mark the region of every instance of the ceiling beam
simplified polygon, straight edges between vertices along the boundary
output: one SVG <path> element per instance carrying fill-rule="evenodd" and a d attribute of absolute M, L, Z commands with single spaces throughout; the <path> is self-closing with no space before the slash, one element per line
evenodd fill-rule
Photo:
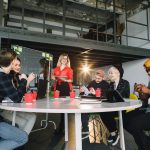
<path fill-rule="evenodd" d="M 27 31 L 18 29 L 4 27 L 0 27 L 0 36 L 1 38 L 5 38 L 19 40 L 43 43 L 59 45 L 60 46 L 74 47 L 80 49 L 85 49 L 85 51 L 91 49 L 89 50 L 94 49 L 94 50 L 108 52 L 108 53 L 113 52 L 119 53 L 123 55 L 124 54 L 129 54 L 137 56 L 142 56 L 149 57 L 150 55 L 150 50 L 148 49 L 141 48 L 135 47 L 125 46 L 121 45 L 117 45 L 110 43 L 106 43 L 98 41 L 82 39 L 80 38 L 62 37 L 62 36 L 39 33 L 31 31 Z"/>

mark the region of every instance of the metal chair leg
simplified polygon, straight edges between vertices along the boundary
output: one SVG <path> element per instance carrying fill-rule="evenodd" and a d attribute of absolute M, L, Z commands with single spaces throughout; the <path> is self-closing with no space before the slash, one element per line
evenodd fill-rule
<path fill-rule="evenodd" d="M 37 129 L 30 131 L 33 132 L 34 132 L 42 130 L 47 128 L 48 124 L 48 123 L 52 123 L 54 126 L 55 131 L 57 127 L 56 126 L 55 122 L 53 121 L 49 121 L 48 118 L 48 113 L 46 113 L 46 117 L 45 120 L 41 120 L 41 124 L 42 128 Z M 44 121 L 45 123 L 45 124 L 43 127 L 43 125 Z"/>

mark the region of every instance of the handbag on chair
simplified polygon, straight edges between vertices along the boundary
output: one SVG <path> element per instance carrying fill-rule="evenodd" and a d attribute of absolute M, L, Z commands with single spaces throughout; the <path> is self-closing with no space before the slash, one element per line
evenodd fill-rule
<path fill-rule="evenodd" d="M 100 115 L 96 114 L 92 114 L 94 115 L 90 115 L 89 118 L 88 127 L 89 125 L 89 139 L 90 143 L 103 143 L 107 145 L 107 139 L 109 135 L 109 131 L 108 130 L 104 124 L 100 117 Z"/>

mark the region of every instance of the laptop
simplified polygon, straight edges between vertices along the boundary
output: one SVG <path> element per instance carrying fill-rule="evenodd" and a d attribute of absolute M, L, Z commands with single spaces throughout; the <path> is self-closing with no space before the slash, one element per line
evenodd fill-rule
<path fill-rule="evenodd" d="M 106 92 L 108 93 L 106 95 L 107 99 L 107 102 L 115 103 L 116 102 L 124 102 L 124 100 L 119 91 L 117 90 L 110 90 Z"/>

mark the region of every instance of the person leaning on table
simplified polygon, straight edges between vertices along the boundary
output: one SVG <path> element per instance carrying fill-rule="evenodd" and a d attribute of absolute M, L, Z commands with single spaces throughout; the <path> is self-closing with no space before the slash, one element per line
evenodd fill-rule
<path fill-rule="evenodd" d="M 139 108 L 136 109 L 131 111 L 127 113 L 126 111 L 123 111 L 122 116 L 123 114 L 123 127 L 133 136 L 136 143 L 138 147 L 138 150 L 150 150 L 150 138 L 146 135 L 144 131 L 148 129 L 150 129 L 150 113 L 145 113 L 145 111 L 144 111 Z M 114 128 L 114 132 L 118 131 L 117 130 L 116 125 L 114 126 L 112 126 L 113 124 L 111 120 L 114 118 L 109 115 L 108 114 L 106 118 L 106 116 L 101 120 L 105 121 L 105 119 L 105 118 L 109 119 L 110 122 L 106 125 L 107 127 L 111 125 L 112 129 Z M 113 133 L 108 140 L 111 140 L 112 138 L 112 141 L 118 141 L 118 140 L 118 134 L 113 134 L 115 133 L 111 132 Z M 121 93 L 121 88 L 122 90 L 123 84 L 120 88 L 120 89 L 117 88 L 120 93 Z M 120 68 L 116 67 L 120 73 L 121 74 L 122 72 Z M 148 71 L 148 75 L 150 75 L 150 69 L 149 71 L 147 70 Z M 148 69 L 146 65 L 145 68 L 146 69 Z M 150 63 L 150 58 L 149 60 L 149 65 Z M 118 142 L 114 142 L 116 143 L 112 145 L 114 145 Z M 127 90 L 125 87 L 124 90 Z M 145 89 L 144 86 L 143 89 Z M 142 92 L 142 89 L 141 90 Z M 144 93 L 144 90 L 143 91 Z M 122 94 L 123 96 L 123 93 Z M 102 118 L 102 115 L 101 116 Z"/>
<path fill-rule="evenodd" d="M 23 95 L 26 90 L 27 78 L 24 74 L 20 77 L 22 83 L 16 90 L 12 84 L 12 82 L 10 79 L 9 74 L 12 67 L 12 64 L 13 62 L 16 58 L 16 53 L 10 50 L 2 50 L 4 51 L 0 51 L 0 103 L 6 97 L 8 97 L 13 100 L 17 102 L 21 101 Z M 28 136 L 26 132 L 9 124 L 4 121 L 2 117 L 0 119 L 0 149 L 3 150 L 11 150 L 21 146 L 25 144 L 28 140 Z"/>
<path fill-rule="evenodd" d="M 90 95 L 93 96 L 95 96 L 96 92 L 96 89 L 100 89 L 101 90 L 101 94 L 103 94 L 100 96 L 106 97 L 106 92 L 108 88 L 109 90 L 109 86 L 110 87 L 108 82 L 104 80 L 105 72 L 101 69 L 100 69 L 96 71 L 95 74 L 95 79 L 90 82 L 87 87 L 88 90 Z M 85 89 L 81 86 L 80 91 L 80 95 L 82 95 L 86 94 L 86 93 Z"/>
<path fill-rule="evenodd" d="M 111 88 L 110 87 L 108 82 L 104 80 L 105 72 L 101 69 L 100 69 L 96 71 L 95 74 L 95 79 L 90 82 L 89 83 L 86 89 L 85 90 L 83 86 L 80 87 L 80 95 L 86 95 L 86 93 L 87 95 L 86 90 L 88 90 L 88 95 L 86 96 L 92 96 L 94 97 L 96 93 L 96 89 L 100 89 L 101 91 L 101 96 L 105 98 L 106 97 L 106 93 L 107 89 Z M 83 130 L 87 130 L 88 129 L 88 125 L 89 115 L 88 113 L 82 113 L 81 118 L 82 118 L 82 122 Z"/>
<path fill-rule="evenodd" d="M 130 90 L 130 86 L 128 81 L 124 79 L 123 78 L 124 71 L 122 67 L 122 64 L 117 64 L 113 65 L 113 66 L 109 68 L 108 73 L 108 77 L 110 81 L 110 88 L 109 90 L 111 91 L 116 90 L 120 93 L 122 97 L 127 98 L 129 98 Z M 112 146 L 114 146 L 118 143 L 120 136 L 117 128 L 117 124 L 115 118 L 118 117 L 118 112 L 106 112 L 104 113 L 100 113 L 101 118 L 104 123 L 108 129 L 110 133 L 110 137 L 109 135 L 107 142 L 112 144 Z"/>
<path fill-rule="evenodd" d="M 33 113 L 17 112 L 16 115 L 16 124 L 20 127 L 18 128 L 22 129 L 27 132 L 28 135 L 31 131 L 35 123 L 36 119 L 36 115 Z M 10 80 L 11 78 L 14 87 L 17 88 L 19 87 L 20 83 L 20 79 L 19 79 L 21 67 L 21 61 L 17 56 L 17 60 L 16 58 L 14 62 L 13 60 L 12 69 L 9 75 L 10 75 Z M 10 121 L 12 121 L 13 115 L 12 111 L 3 111 L 1 114 L 1 116 Z M 28 87 L 30 83 L 30 81 L 28 81 L 27 86 Z M 31 79 L 35 77 L 33 75 Z"/>

